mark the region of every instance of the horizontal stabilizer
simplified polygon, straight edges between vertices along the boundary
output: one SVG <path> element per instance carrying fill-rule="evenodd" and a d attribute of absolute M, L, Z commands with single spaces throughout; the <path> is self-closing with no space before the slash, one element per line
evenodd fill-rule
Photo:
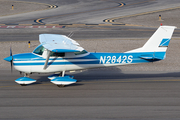
<path fill-rule="evenodd" d="M 161 60 L 163 59 L 159 57 L 149 56 L 148 56 L 139 57 L 142 59 L 151 60 Z"/>
<path fill-rule="evenodd" d="M 165 59 L 166 55 L 166 53 L 164 52 L 156 52 L 152 53 L 146 54 L 148 53 L 144 54 L 141 54 L 143 55 L 139 56 L 141 59 L 150 60 L 161 60 Z"/>

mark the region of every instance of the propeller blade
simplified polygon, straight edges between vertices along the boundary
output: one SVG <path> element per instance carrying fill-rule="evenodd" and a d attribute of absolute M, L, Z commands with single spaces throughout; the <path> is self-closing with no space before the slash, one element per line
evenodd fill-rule
<path fill-rule="evenodd" d="M 12 56 L 12 50 L 10 45 L 10 56 Z"/>
<path fill-rule="evenodd" d="M 12 74 L 13 63 L 13 59 L 12 50 L 10 46 L 10 56 L 12 57 L 11 64 L 11 72 Z"/>
<path fill-rule="evenodd" d="M 11 71 L 12 73 L 13 60 L 13 58 L 11 46 L 10 47 L 10 56 L 3 59 L 9 62 L 11 62 Z"/>
<path fill-rule="evenodd" d="M 11 74 L 12 72 L 12 66 L 13 64 L 11 60 L 11 62 Z"/>

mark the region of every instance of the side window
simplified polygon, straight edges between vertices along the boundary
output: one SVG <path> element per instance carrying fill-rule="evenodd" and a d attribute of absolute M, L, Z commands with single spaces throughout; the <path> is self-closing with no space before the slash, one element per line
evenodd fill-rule
<path fill-rule="evenodd" d="M 78 52 L 74 52 L 75 55 L 79 55 L 87 53 L 89 53 L 85 50 Z"/>
<path fill-rule="evenodd" d="M 51 52 L 50 56 L 53 57 L 64 57 L 65 55 L 65 53 L 63 53 Z"/>

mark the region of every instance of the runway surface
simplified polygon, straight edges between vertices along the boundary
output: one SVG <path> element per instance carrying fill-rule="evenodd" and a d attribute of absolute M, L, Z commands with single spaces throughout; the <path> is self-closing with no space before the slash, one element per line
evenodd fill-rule
<path fill-rule="evenodd" d="M 11 41 L 38 41 L 39 39 L 39 34 L 47 33 L 54 34 L 59 34 L 66 35 L 68 36 L 72 31 L 73 33 L 73 34 L 71 38 L 75 40 L 98 39 L 110 39 L 108 40 L 115 39 L 128 39 L 126 38 L 140 39 L 144 38 L 149 39 L 150 36 L 155 32 L 158 27 L 157 28 L 137 27 L 120 26 L 118 27 L 110 27 L 98 29 L 99 28 L 77 28 L 69 29 L 71 28 L 59 29 L 48 29 L 50 28 L 44 29 L 4 29 L 0 29 L 0 42 Z M 176 38 L 180 37 L 180 30 L 178 29 L 176 29 L 173 34 L 173 37 Z"/>
<path fill-rule="evenodd" d="M 180 119 L 180 82 L 179 63 L 180 59 L 179 54 L 179 29 L 176 29 L 169 47 L 168 46 L 167 58 L 163 61 L 147 64 L 127 66 L 93 69 L 81 71 L 77 71 L 72 73 L 68 72 L 66 74 L 72 75 L 79 81 L 72 85 L 60 88 L 50 82 L 47 78 L 50 74 L 32 74 L 30 78 L 37 79 L 36 83 L 25 86 L 20 86 L 13 81 L 22 76 L 15 70 L 11 73 L 9 64 L 4 61 L 0 63 L 0 76 L 0 119 L 4 119 L 11 120 L 11 119 L 26 120 L 38 119 L 43 120 L 50 119 L 54 120 L 58 119 L 75 120 L 87 119 L 102 120 L 161 120 L 176 120 Z M 180 6 L 179 0 L 135 0 L 127 0 L 124 2 L 117 0 L 100 0 L 96 1 L 90 0 L 43 0 L 22 0 L 26 6 L 28 2 L 37 2 L 45 4 L 57 5 L 58 7 L 54 9 L 50 9 L 43 11 L 33 11 L 33 12 L 0 17 L 0 24 L 35 24 L 39 25 L 44 24 L 106 24 L 103 20 L 115 17 L 121 17 L 151 11 L 176 7 Z M 75 32 L 72 38 L 76 40 L 89 51 L 96 51 L 100 52 L 104 51 L 115 52 L 130 50 L 143 45 L 149 37 L 153 34 L 157 27 L 147 27 L 156 19 L 153 19 L 146 27 L 140 26 L 81 26 L 52 29 L 4 29 L 0 28 L 0 33 L 1 59 L 9 55 L 9 45 L 13 46 L 13 54 L 20 52 L 27 52 L 31 51 L 39 44 L 38 39 L 38 35 L 42 33 L 46 33 L 63 34 L 67 35 L 71 32 Z M 31 49 L 27 49 L 26 42 L 31 40 L 32 44 Z M 173 19 L 167 22 L 172 22 L 178 24 L 178 16 L 175 20 Z M 102 47 L 95 48 L 95 43 Z M 147 16 L 140 19 L 148 20 Z M 39 23 L 35 20 L 42 18 Z"/>
<path fill-rule="evenodd" d="M 47 80 L 46 75 L 32 75 L 31 77 L 36 79 L 39 81 L 33 85 L 23 86 L 19 86 L 11 80 L 21 76 L 15 72 L 9 77 L 9 71 L 1 71 L 1 75 L 0 86 L 0 97 L 1 101 L 0 103 L 1 119 L 61 119 L 69 119 L 67 120 L 76 119 L 122 119 L 127 120 L 150 119 L 154 120 L 171 119 L 179 119 L 180 117 L 179 113 L 180 109 L 180 96 L 179 92 L 180 90 L 180 77 L 179 73 L 137 73 L 122 73 L 117 70 L 112 70 L 104 69 L 98 70 L 94 69 L 96 70 L 85 71 L 82 73 L 78 73 L 74 74 L 75 78 L 79 80 L 79 82 L 73 85 L 64 88 L 60 88 L 52 84 Z"/>
<path fill-rule="evenodd" d="M 32 0 L 34 1 L 27 0 L 23 0 L 21 1 L 37 2 L 56 5 L 58 6 L 58 8 L 50 10 L 42 11 L 36 11 L 34 12 L 15 15 L 9 16 L 5 16 L 0 18 L 0 23 L 5 24 L 3 23 L 14 24 L 34 24 L 34 20 L 41 19 L 42 23 L 49 24 L 59 24 L 86 23 L 84 24 L 91 23 L 89 24 L 96 23 L 94 24 L 104 23 L 103 20 L 114 17 L 126 16 L 129 15 L 145 12 L 152 11 L 169 8 L 180 6 L 180 4 L 178 0 L 170 0 L 172 1 L 166 0 L 145 0 L 147 1 L 141 0 L 135 0 L 137 1 L 131 0 L 122 1 L 116 0 L 100 0 L 96 1 L 90 0 L 56 0 L 50 1 Z M 123 6 L 119 5 L 121 4 L 125 4 Z M 15 1 L 17 0 L 13 0 L 11 1 Z"/>

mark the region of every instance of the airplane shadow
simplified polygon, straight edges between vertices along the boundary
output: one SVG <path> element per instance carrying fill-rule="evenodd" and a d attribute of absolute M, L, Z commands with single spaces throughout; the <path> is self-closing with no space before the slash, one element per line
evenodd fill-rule
<path fill-rule="evenodd" d="M 78 82 L 74 84 L 68 86 L 79 86 L 85 84 L 80 82 L 98 81 L 104 81 L 109 80 L 107 81 L 114 80 L 118 81 L 131 80 L 150 80 L 173 79 L 180 79 L 180 72 L 169 72 L 171 73 L 160 72 L 154 73 L 156 72 L 142 72 L 144 73 L 136 72 L 125 72 L 123 73 L 120 68 L 114 67 L 110 67 L 106 68 L 102 68 L 90 69 L 82 71 L 83 72 L 78 71 L 73 73 L 68 72 L 65 74 L 68 74 L 74 76 L 74 80 L 75 78 Z M 47 78 L 52 74 L 42 74 L 38 75 L 37 73 L 36 77 L 37 82 L 33 84 L 39 84 L 50 83 L 50 80 Z"/>
<path fill-rule="evenodd" d="M 41 74 L 41 76 L 39 76 L 36 80 L 36 82 L 31 85 L 35 84 L 34 85 L 47 83 L 51 83 L 49 79 L 48 80 L 48 76 L 52 75 L 50 74 Z M 76 83 L 75 84 L 67 85 L 69 86 L 73 86 L 71 87 L 76 86 L 84 85 L 80 83 Z M 65 85 L 64 87 L 66 87 Z M 53 73 L 52 72 L 52 74 L 53 74 Z M 42 77 L 42 75 L 43 75 L 43 76 Z M 52 82 L 52 84 L 53 84 L 53 83 Z"/>
<path fill-rule="evenodd" d="M 114 67 L 110 67 L 112 68 L 103 68 L 95 69 L 91 69 L 81 72 L 73 74 L 75 79 L 79 80 L 78 81 L 78 82 L 85 81 L 90 81 L 94 80 L 98 81 L 109 80 L 120 80 L 118 81 L 133 79 L 131 80 L 146 79 L 180 79 L 180 72 L 148 72 L 125 72 L 123 73 L 120 68 Z"/>

